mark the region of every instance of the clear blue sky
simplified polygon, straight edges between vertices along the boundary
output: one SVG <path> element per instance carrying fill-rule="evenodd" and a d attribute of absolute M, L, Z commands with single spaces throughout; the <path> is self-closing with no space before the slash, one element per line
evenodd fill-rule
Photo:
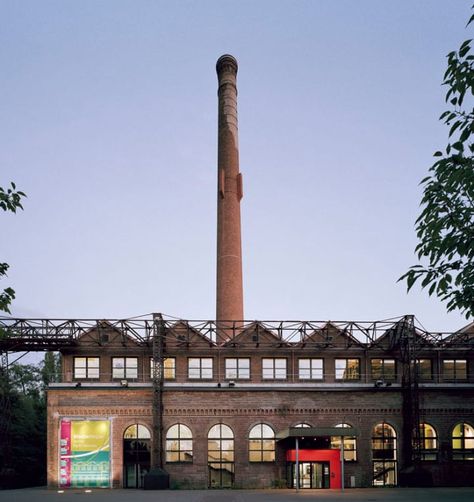
<path fill-rule="evenodd" d="M 215 63 L 220 54 L 231 53 L 238 59 L 240 151 L 245 193 L 242 203 L 245 309 L 247 319 L 377 320 L 413 312 L 429 330 L 455 330 L 468 323 L 458 314 L 446 315 L 445 306 L 419 289 L 407 295 L 405 286 L 395 281 L 414 262 L 415 224 L 421 192 L 418 184 L 433 161 L 431 153 L 446 146 L 447 130 L 437 119 L 444 108 L 444 90 L 440 85 L 446 64 L 446 54 L 472 35 L 472 29 L 465 30 L 472 0 L 386 1 L 164 1 L 150 0 L 54 1 L 0 0 L 0 186 L 14 180 L 28 195 L 24 213 L 0 216 L 0 258 L 12 264 L 8 280 L 0 284 L 16 288 L 15 315 L 42 317 L 129 317 L 156 311 L 188 319 L 215 318 L 215 295 L 217 108 Z"/>

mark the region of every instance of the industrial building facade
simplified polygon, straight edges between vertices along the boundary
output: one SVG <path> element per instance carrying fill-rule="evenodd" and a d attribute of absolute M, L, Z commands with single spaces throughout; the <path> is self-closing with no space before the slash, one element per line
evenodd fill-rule
<path fill-rule="evenodd" d="M 131 322 L 97 322 L 94 328 L 82 327 L 72 346 L 62 349 L 63 383 L 52 384 L 48 392 L 48 476 L 50 487 L 84 486 L 141 487 L 152 462 L 152 444 L 155 433 L 160 437 L 160 463 L 170 476 L 171 486 L 184 488 L 273 487 L 341 488 L 340 445 L 344 446 L 344 486 L 349 487 L 397 485 L 409 465 L 435 485 L 471 485 L 474 466 L 474 360 L 473 356 L 474 330 L 473 325 L 447 338 L 438 338 L 416 328 L 409 317 L 367 325 L 358 323 L 251 323 L 227 330 L 225 341 L 219 340 L 217 324 L 161 320 L 161 332 L 152 326 L 157 320 Z M 159 337 L 161 365 L 154 365 L 153 336 Z M 154 410 L 154 393 L 161 380 L 161 410 Z M 94 458 L 93 464 L 81 460 L 87 449 Z M 81 449 L 73 444 L 82 444 L 89 433 L 91 445 Z M 94 455 L 105 457 L 102 469 Z M 66 431 L 75 427 L 77 437 Z"/>

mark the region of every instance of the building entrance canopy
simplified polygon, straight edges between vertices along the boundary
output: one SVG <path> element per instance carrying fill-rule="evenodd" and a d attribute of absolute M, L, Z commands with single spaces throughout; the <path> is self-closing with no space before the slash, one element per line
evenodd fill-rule
<path fill-rule="evenodd" d="M 348 436 L 355 437 L 359 436 L 359 432 L 357 428 L 351 427 L 290 427 L 278 432 L 275 437 L 277 441 L 283 440 L 289 438 L 319 437 L 328 436 Z"/>

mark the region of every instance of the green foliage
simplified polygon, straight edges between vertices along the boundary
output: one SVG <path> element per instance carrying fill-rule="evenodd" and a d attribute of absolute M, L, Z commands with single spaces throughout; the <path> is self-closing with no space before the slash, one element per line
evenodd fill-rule
<path fill-rule="evenodd" d="M 473 139 L 474 131 L 474 111 L 472 98 L 474 97 L 474 57 L 471 53 L 471 40 L 466 40 L 457 51 L 448 54 L 448 65 L 444 77 L 443 85 L 447 86 L 446 101 L 451 108 L 440 115 L 440 119 L 449 127 L 449 142 L 444 152 L 439 150 L 433 154 L 436 160 L 429 170 L 429 175 L 421 181 L 424 190 L 421 202 L 422 211 L 416 222 L 417 241 L 416 252 L 419 260 L 428 263 L 413 266 L 398 280 L 405 280 L 409 291 L 417 281 L 421 281 L 421 288 L 428 288 L 429 295 L 435 294 L 447 303 L 447 311 L 460 310 L 467 318 L 474 317 L 474 147 Z M 474 14 L 469 20 L 468 25 L 474 20 Z"/>
<path fill-rule="evenodd" d="M 24 192 L 17 190 L 15 184 L 11 181 L 11 187 L 6 189 L 0 187 L 0 210 L 16 213 L 18 209 L 23 209 L 21 199 L 26 196 Z M 0 294 L 0 311 L 10 313 L 10 305 L 15 297 L 15 293 L 13 289 L 7 286 Z M 9 266 L 7 263 L 0 263 L 0 278 L 7 275 L 7 273 Z"/>
<path fill-rule="evenodd" d="M 46 482 L 46 390 L 50 381 L 59 381 L 60 354 L 47 353 L 43 362 L 37 365 L 10 364 L 7 378 L 0 373 L 0 392 L 8 393 L 9 409 L 9 451 L 5 452 L 0 446 L 0 488 L 15 488 L 27 486 L 42 485 Z"/>

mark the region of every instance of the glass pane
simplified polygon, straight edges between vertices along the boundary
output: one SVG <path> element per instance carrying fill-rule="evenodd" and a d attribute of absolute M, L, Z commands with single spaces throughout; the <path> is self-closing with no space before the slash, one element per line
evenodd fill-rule
<path fill-rule="evenodd" d="M 372 359 L 371 362 L 371 375 L 372 379 L 381 379 L 382 377 L 382 360 L 380 359 Z"/>
<path fill-rule="evenodd" d="M 200 378 L 200 369 L 198 368 L 189 368 L 188 375 L 189 378 L 192 379 L 196 379 Z"/>
<path fill-rule="evenodd" d="M 135 424 L 136 425 L 132 425 L 127 428 L 124 434 L 124 438 L 127 439 L 132 439 L 137 438 L 137 425 Z"/>
<path fill-rule="evenodd" d="M 86 358 L 83 358 L 78 357 L 74 358 L 74 366 L 77 368 L 82 367 L 80 368 L 85 368 L 86 366 Z"/>
<path fill-rule="evenodd" d="M 234 452 L 232 451 L 222 451 L 222 456 L 221 454 L 222 461 L 231 462 L 235 461 L 234 460 Z"/>
<path fill-rule="evenodd" d="M 179 455 L 179 458 L 181 462 L 192 462 L 193 458 L 193 456 L 192 451 L 181 451 Z"/>
<path fill-rule="evenodd" d="M 457 360 L 455 365 L 456 379 L 466 379 L 467 377 L 467 361 L 465 360 Z"/>
<path fill-rule="evenodd" d="M 127 368 L 126 373 L 126 377 L 129 378 L 137 378 L 138 376 L 138 372 L 137 368 Z"/>
<path fill-rule="evenodd" d="M 222 440 L 221 443 L 221 449 L 224 451 L 229 451 L 234 449 L 234 441 L 232 440 Z"/>
<path fill-rule="evenodd" d="M 179 426 L 179 430 L 180 438 L 188 439 L 192 439 L 192 435 L 191 431 L 186 425 L 180 424 Z"/>
<path fill-rule="evenodd" d="M 196 358 L 189 358 L 188 361 L 188 368 L 200 368 L 200 359 Z"/>
<path fill-rule="evenodd" d="M 239 368 L 239 378 L 242 379 L 246 379 L 250 378 L 250 369 L 248 368 Z"/>
<path fill-rule="evenodd" d="M 249 441 L 249 450 L 252 451 L 261 450 L 261 440 L 253 439 Z"/>
<path fill-rule="evenodd" d="M 136 358 L 132 358 L 128 357 L 125 359 L 126 367 L 129 368 L 137 368 L 138 366 L 138 359 Z"/>
<path fill-rule="evenodd" d="M 87 359 L 87 363 L 89 368 L 99 368 L 99 358 L 97 357 L 90 357 L 88 358 Z"/>
<path fill-rule="evenodd" d="M 249 434 L 249 438 L 261 438 L 261 424 L 258 424 L 252 428 Z"/>
<path fill-rule="evenodd" d="M 249 461 L 254 462 L 260 462 L 262 457 L 262 453 L 259 451 L 249 451 Z"/>
<path fill-rule="evenodd" d="M 173 462 L 178 462 L 179 460 L 179 452 L 173 451 L 167 451 L 166 454 L 166 462 L 170 463 Z"/>
<path fill-rule="evenodd" d="M 113 372 L 112 374 L 113 378 L 124 378 L 125 374 L 125 372 L 123 368 L 113 368 Z"/>
<path fill-rule="evenodd" d="M 99 368 L 90 368 L 89 366 L 88 373 L 88 378 L 99 378 Z"/>
<path fill-rule="evenodd" d="M 124 358 L 113 358 L 112 363 L 113 361 L 113 368 L 124 368 Z"/>
<path fill-rule="evenodd" d="M 211 369 L 212 369 L 213 363 L 213 359 L 211 358 L 202 358 L 201 360 L 201 364 L 202 368 Z"/>
<path fill-rule="evenodd" d="M 346 360 L 344 359 L 336 359 L 335 362 L 335 375 L 336 379 L 343 379 L 344 377 L 346 365 Z"/>
<path fill-rule="evenodd" d="M 454 361 L 452 360 L 444 360 L 443 363 L 443 374 L 445 379 L 453 379 L 455 378 L 454 365 Z"/>
<path fill-rule="evenodd" d="M 169 428 L 167 432 L 166 437 L 171 439 L 172 438 L 177 438 L 178 436 L 178 424 L 175 424 Z"/>
<path fill-rule="evenodd" d="M 273 438 L 274 436 L 274 432 L 272 428 L 266 424 L 262 424 L 262 437 L 265 438 Z"/>
<path fill-rule="evenodd" d="M 262 449 L 265 450 L 275 450 L 275 441 L 273 440 L 268 439 L 262 441 Z"/>
<path fill-rule="evenodd" d="M 280 358 L 276 359 L 275 360 L 275 368 L 278 369 L 285 369 L 286 371 L 286 359 Z"/>
<path fill-rule="evenodd" d="M 221 425 L 221 437 L 224 438 L 233 438 L 234 436 L 232 429 L 226 425 L 222 424 Z"/>
<path fill-rule="evenodd" d="M 392 380 L 395 379 L 395 361 L 393 360 L 385 360 L 384 365 L 384 378 Z"/>
<path fill-rule="evenodd" d="M 74 378 L 86 378 L 86 368 L 80 368 L 76 367 L 74 370 Z"/>
<path fill-rule="evenodd" d="M 138 438 L 143 439 L 150 439 L 151 437 L 150 432 L 147 427 L 144 426 L 139 424 L 138 427 Z"/>
<path fill-rule="evenodd" d="M 275 459 L 275 452 L 273 451 L 263 451 L 262 454 L 262 461 L 267 462 L 273 462 Z"/>
<path fill-rule="evenodd" d="M 262 368 L 265 369 L 273 369 L 273 359 L 268 359 L 264 358 L 263 360 L 262 358 Z"/>
<path fill-rule="evenodd" d="M 299 359 L 299 366 L 300 370 L 303 369 L 309 369 L 310 367 L 310 360 L 308 359 Z"/>
<path fill-rule="evenodd" d="M 220 424 L 218 424 L 213 426 L 212 426 L 210 430 L 209 429 L 208 437 L 211 438 L 219 438 L 220 436 Z"/>
<path fill-rule="evenodd" d="M 462 443 L 461 439 L 453 439 L 452 444 L 452 448 L 455 449 L 462 449 Z"/>
<path fill-rule="evenodd" d="M 180 449 L 186 451 L 192 451 L 192 440 L 181 440 L 180 443 Z"/>
<path fill-rule="evenodd" d="M 212 379 L 212 368 L 202 368 L 202 378 L 205 379 Z"/>

